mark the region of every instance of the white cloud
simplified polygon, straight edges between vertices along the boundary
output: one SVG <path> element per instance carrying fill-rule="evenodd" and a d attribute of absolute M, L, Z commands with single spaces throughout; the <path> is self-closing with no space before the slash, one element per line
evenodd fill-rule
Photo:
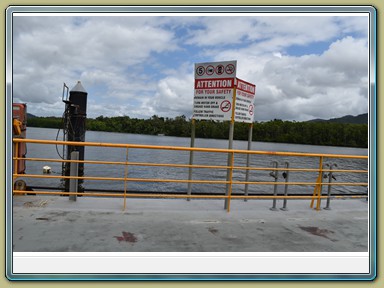
<path fill-rule="evenodd" d="M 357 115 L 368 111 L 367 95 L 368 89 L 367 75 L 368 71 L 368 53 L 366 40 L 358 39 L 348 36 L 330 44 L 328 49 L 320 55 L 313 54 L 301 56 L 292 56 L 277 54 L 282 57 L 275 57 L 270 53 L 255 53 L 248 47 L 235 51 L 225 51 L 227 59 L 238 59 L 238 77 L 245 80 L 256 84 L 255 117 L 259 120 L 267 120 L 277 118 L 289 120 L 308 120 L 312 118 L 330 118 L 343 116 L 348 114 Z M 222 58 L 222 55 L 217 55 L 216 58 Z"/>
<path fill-rule="evenodd" d="M 225 45 L 242 43 L 248 43 L 258 47 L 259 51 L 272 51 L 293 45 L 305 45 L 313 42 L 324 41 L 331 39 L 340 33 L 341 28 L 337 23 L 335 17 L 313 16 L 300 16 L 294 17 L 290 16 L 250 17 L 201 17 L 201 23 L 204 27 L 191 33 L 191 37 L 188 41 L 189 44 L 194 44 L 200 46 L 208 46 L 213 47 L 221 45 Z"/>
<path fill-rule="evenodd" d="M 324 53 L 324 62 L 328 67 L 332 67 L 332 70 L 337 71 L 348 74 L 348 76 L 352 77 L 355 75 L 359 75 L 359 73 L 361 77 L 361 72 L 365 72 L 364 75 L 366 75 L 368 71 L 368 50 L 366 41 L 364 40 L 355 39 L 348 35 L 348 37 L 338 40 L 331 45 L 329 50 Z"/>
<path fill-rule="evenodd" d="M 281 59 L 282 58 L 282 54 L 279 52 L 275 52 L 274 51 L 273 56 Z"/>
<path fill-rule="evenodd" d="M 143 25 L 143 19 L 137 18 L 138 22 L 128 19 L 127 24 L 137 23 L 133 25 L 124 25 L 124 19 L 98 17 L 85 19 L 80 26 L 73 21 L 69 21 L 70 17 L 20 17 L 15 19 L 13 80 L 14 92 L 15 97 L 22 99 L 26 102 L 35 102 L 52 103 L 52 95 L 61 93 L 61 88 L 57 89 L 63 82 L 74 83 L 81 77 L 85 83 L 89 84 L 88 88 L 93 85 L 106 85 L 108 93 L 117 95 L 117 98 L 123 98 L 121 90 L 129 91 L 135 89 L 135 83 L 131 83 L 137 65 L 150 60 L 151 53 L 160 53 L 177 49 L 173 39 L 173 33 L 154 26 Z M 139 87 L 155 87 L 155 84 L 144 84 Z M 25 28 L 29 26 L 29 31 Z"/>
<path fill-rule="evenodd" d="M 61 98 L 63 81 L 72 88 L 80 79 L 88 93 L 88 117 L 126 115 L 139 118 L 149 117 L 155 114 L 165 117 L 173 117 L 181 115 L 191 116 L 193 99 L 193 64 L 199 62 L 237 60 L 239 78 L 256 84 L 256 100 L 255 120 L 262 121 L 277 118 L 289 120 L 307 120 L 313 118 L 332 118 L 350 114 L 354 115 L 367 112 L 368 70 L 367 17 L 326 17 L 322 16 L 292 17 L 140 17 L 39 17 L 14 17 L 13 54 L 13 84 L 14 100 L 28 102 L 29 112 L 38 115 L 61 115 L 64 108 Z M 291 55 L 292 50 L 300 52 Z M 319 43 L 325 48 L 318 48 Z"/>
<path fill-rule="evenodd" d="M 353 34 L 357 33 L 362 35 L 362 37 L 367 37 L 369 29 L 368 25 L 369 25 L 368 17 L 360 16 L 355 15 L 357 16 L 353 17 L 340 17 L 336 18 L 337 23 L 338 23 L 343 34 L 353 33 Z"/>
<path fill-rule="evenodd" d="M 190 38 L 186 43 L 199 46 L 209 46 L 213 47 L 222 45 L 237 44 L 241 43 L 244 39 L 245 42 L 250 35 L 254 38 L 261 34 L 257 33 L 257 29 L 253 29 L 255 18 L 249 17 L 213 17 L 199 17 L 199 23 L 201 28 L 190 32 Z"/>
<path fill-rule="evenodd" d="M 162 115 L 169 117 L 173 117 L 183 115 L 190 116 L 192 112 L 193 104 L 193 92 L 194 94 L 193 85 L 193 73 L 188 73 L 181 77 L 173 76 L 169 76 L 159 81 L 158 84 L 157 92 L 151 105 L 154 111 L 158 111 Z"/>

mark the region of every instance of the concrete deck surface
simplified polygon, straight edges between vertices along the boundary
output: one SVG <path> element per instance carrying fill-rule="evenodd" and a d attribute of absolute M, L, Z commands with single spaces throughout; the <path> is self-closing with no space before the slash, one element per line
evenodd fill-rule
<path fill-rule="evenodd" d="M 13 252 L 232 252 L 368 252 L 368 202 L 362 199 L 332 200 L 330 210 L 316 211 L 310 208 L 310 200 L 288 200 L 288 211 L 269 211 L 273 200 L 232 200 L 230 213 L 223 209 L 224 200 L 144 199 L 127 199 L 127 209 L 123 212 L 123 198 L 99 198 L 81 197 L 75 202 L 69 201 L 68 197 L 42 196 L 13 196 Z M 277 203 L 278 209 L 283 205 L 280 199 Z"/>

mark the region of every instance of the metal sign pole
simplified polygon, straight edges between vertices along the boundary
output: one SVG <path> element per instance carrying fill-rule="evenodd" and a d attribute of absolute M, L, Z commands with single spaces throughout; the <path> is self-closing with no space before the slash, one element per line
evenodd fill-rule
<path fill-rule="evenodd" d="M 190 147 L 192 148 L 194 147 L 195 139 L 195 119 L 192 119 L 191 136 L 191 140 Z M 192 179 L 192 169 L 191 165 L 193 165 L 194 155 L 193 156 L 193 151 L 190 151 L 189 166 L 190 164 L 189 171 L 188 180 L 191 181 Z M 190 195 L 191 195 L 192 189 L 192 183 L 190 182 L 188 182 L 188 190 L 187 194 Z M 187 198 L 187 201 L 190 201 L 190 198 Z"/>
<path fill-rule="evenodd" d="M 253 123 L 252 122 L 249 126 L 248 135 L 248 146 L 247 148 L 249 152 L 251 150 L 252 142 L 253 127 Z M 250 166 L 250 155 L 248 152 L 246 162 L 246 167 L 249 168 Z M 247 168 L 246 173 L 245 182 L 249 182 L 249 174 L 250 170 L 248 169 Z M 245 196 L 248 196 L 248 183 L 246 183 L 245 186 Z M 244 198 L 244 201 L 247 201 L 247 198 Z"/>
<path fill-rule="evenodd" d="M 232 179 L 233 161 L 234 161 L 232 153 L 228 153 L 227 170 L 227 176 L 226 180 L 230 183 L 227 183 L 226 188 L 226 194 L 224 195 L 229 196 L 229 197 L 225 199 L 224 209 L 225 209 L 229 212 L 230 207 L 230 203 L 229 198 L 230 198 L 232 191 Z M 229 150 L 233 149 L 233 141 L 235 116 L 236 94 L 236 86 L 234 86 L 232 100 L 232 105 L 231 109 L 232 109 L 231 113 L 232 112 L 229 130 L 229 141 L 228 148 Z"/>

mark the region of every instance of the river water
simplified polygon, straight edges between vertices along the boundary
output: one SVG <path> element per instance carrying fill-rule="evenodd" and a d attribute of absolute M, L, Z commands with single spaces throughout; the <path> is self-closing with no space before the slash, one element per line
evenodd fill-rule
<path fill-rule="evenodd" d="M 190 147 L 190 138 L 159 136 L 88 131 L 84 139 L 88 142 L 97 142 Z M 297 152 L 356 155 L 368 155 L 368 149 L 277 143 L 252 142 L 252 150 L 265 151 Z M 189 164 L 189 151 L 176 151 L 137 149 L 130 149 L 128 156 L 128 162 L 172 163 L 183 164 Z M 311 157 L 284 157 L 261 155 L 252 155 L 250 159 L 251 167 L 272 167 L 272 161 L 277 161 L 280 169 L 284 167 L 285 162 L 289 162 L 289 168 L 319 168 L 319 159 Z M 188 168 L 128 166 L 128 178 L 188 179 Z M 129 182 L 127 185 L 128 191 L 176 192 L 187 193 L 187 183 L 155 183 Z M 85 159 L 89 160 L 126 161 L 126 149 L 92 147 L 85 147 Z M 84 176 L 116 177 L 123 178 L 125 171 L 124 166 L 118 165 L 107 165 L 85 164 L 84 169 Z M 53 158 L 57 160 L 63 151 L 63 146 L 27 144 L 27 157 Z M 209 165 L 227 165 L 227 153 L 217 153 L 195 152 L 194 159 L 194 164 Z M 341 169 L 368 170 L 368 160 L 324 158 L 324 163 L 338 165 L 333 169 Z M 54 140 L 62 140 L 62 133 L 58 133 L 58 129 L 34 128 L 29 127 L 27 133 L 27 138 L 31 139 Z M 193 169 L 193 179 L 206 180 L 226 180 L 226 169 Z M 83 185 L 86 190 L 104 189 L 111 191 L 124 189 L 124 182 L 85 180 Z M 49 165 L 52 169 L 52 175 L 61 174 L 61 163 L 28 161 L 26 174 L 42 174 L 42 166 Z M 225 193 L 225 184 L 192 184 L 192 193 Z M 367 173 L 340 173 L 335 173 L 336 182 L 367 182 L 368 177 Z M 228 140 L 204 139 L 195 139 L 195 147 L 214 148 L 228 148 Z M 306 182 L 316 182 L 317 173 L 309 172 L 291 172 L 289 174 L 289 181 Z M 366 193 L 368 189 L 364 186 L 332 186 L 332 193 L 347 194 Z M 37 179 L 27 178 L 27 186 L 39 186 L 60 187 L 60 179 Z M 249 194 L 273 194 L 274 185 L 249 185 Z M 275 181 L 270 175 L 270 171 L 251 171 L 249 180 L 257 182 L 264 181 Z M 288 193 L 299 194 L 313 193 L 314 186 L 303 186 L 296 185 L 288 187 Z M 241 170 L 234 170 L 232 178 L 236 181 L 245 181 L 245 172 Z M 235 166 L 246 166 L 246 155 L 240 154 L 235 156 Z M 247 150 L 248 141 L 234 141 L 233 148 Z M 244 185 L 233 185 L 233 193 L 244 193 Z M 278 194 L 284 193 L 284 185 L 278 185 Z M 285 181 L 280 171 L 278 181 L 281 182 Z"/>

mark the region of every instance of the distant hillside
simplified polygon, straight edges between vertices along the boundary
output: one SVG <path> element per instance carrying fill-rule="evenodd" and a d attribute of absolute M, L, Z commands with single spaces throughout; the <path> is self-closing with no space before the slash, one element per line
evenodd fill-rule
<path fill-rule="evenodd" d="M 265 122 L 255 122 L 253 126 L 252 141 L 317 145 L 323 145 L 368 148 L 368 125 L 344 123 L 329 123 L 339 121 L 343 122 L 350 121 L 362 118 L 358 116 L 345 116 L 345 117 L 327 120 L 310 121 L 306 122 L 285 121 L 277 119 Z M 163 118 L 155 115 L 148 119 L 138 119 L 127 116 L 109 117 L 98 116 L 96 119 L 88 118 L 86 122 L 86 131 L 97 131 L 155 135 L 163 134 L 167 136 L 190 137 L 192 121 L 183 115 L 172 118 Z M 201 121 L 196 121 L 195 134 L 197 138 L 228 139 L 229 128 L 229 122 Z M 58 129 L 63 127 L 63 119 L 59 117 L 37 117 L 28 119 L 28 127 L 32 127 L 53 128 Z M 234 131 L 234 139 L 239 140 L 247 140 L 249 127 L 248 123 L 236 123 Z"/>
<path fill-rule="evenodd" d="M 327 120 L 321 119 L 315 119 L 307 121 L 308 122 L 327 122 L 334 123 L 353 124 L 368 124 L 368 113 L 364 113 L 366 114 L 362 114 L 355 116 L 349 115 L 338 118 L 332 118 Z"/>
<path fill-rule="evenodd" d="M 35 118 L 38 117 L 32 114 L 28 113 L 27 113 L 27 119 Z"/>

